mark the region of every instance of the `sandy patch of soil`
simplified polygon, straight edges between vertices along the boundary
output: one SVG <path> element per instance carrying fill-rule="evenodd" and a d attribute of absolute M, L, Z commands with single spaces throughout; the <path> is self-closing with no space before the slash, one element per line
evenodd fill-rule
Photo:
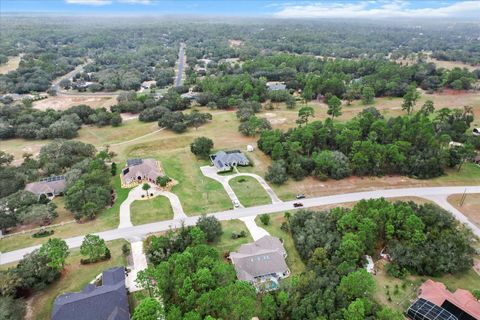
<path fill-rule="evenodd" d="M 240 40 L 229 39 L 228 41 L 231 48 L 235 48 L 243 46 L 244 42 Z"/>
<path fill-rule="evenodd" d="M 33 107 L 40 110 L 45 110 L 49 108 L 57 110 L 65 110 L 73 106 L 83 104 L 87 105 L 93 108 L 99 108 L 104 107 L 108 109 L 117 103 L 116 97 L 111 97 L 87 95 L 81 96 L 61 96 L 51 97 L 33 103 Z"/>

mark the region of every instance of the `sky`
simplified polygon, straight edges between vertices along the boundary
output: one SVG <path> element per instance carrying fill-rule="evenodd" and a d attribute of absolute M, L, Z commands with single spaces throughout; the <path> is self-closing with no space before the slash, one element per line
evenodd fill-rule
<path fill-rule="evenodd" d="M 0 13 L 58 13 L 81 14 L 134 14 L 142 14 L 165 15 L 176 14 L 206 16 L 270 17 L 275 18 L 370 18 L 437 18 L 441 19 L 456 18 L 480 21 L 480 0 L 469 1 L 455 0 L 354 0 L 307 1 L 283 0 L 245 0 L 241 1 L 227 0 L 201 0 L 197 1 L 185 0 L 46 0 L 0 0 Z"/>

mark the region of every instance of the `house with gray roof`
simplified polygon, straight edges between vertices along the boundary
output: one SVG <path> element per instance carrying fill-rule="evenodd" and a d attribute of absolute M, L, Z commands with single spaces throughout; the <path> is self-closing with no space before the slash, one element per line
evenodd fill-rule
<path fill-rule="evenodd" d="M 282 82 L 272 81 L 266 83 L 267 88 L 269 91 L 273 91 L 286 90 L 286 84 Z"/>
<path fill-rule="evenodd" d="M 230 258 L 235 268 L 239 280 L 247 281 L 251 283 L 259 290 L 265 289 L 272 290 L 277 288 L 279 280 L 289 276 L 290 272 L 285 260 L 287 254 L 282 243 L 278 238 L 267 235 L 252 243 L 245 244 L 241 245 L 238 251 L 230 253 Z"/>
<path fill-rule="evenodd" d="M 159 164 L 156 160 L 152 159 L 140 159 L 136 158 L 127 160 L 127 165 L 122 171 L 121 175 L 122 187 L 130 187 L 138 184 L 143 182 L 147 182 L 156 183 L 157 178 L 161 176 L 162 174 Z"/>
<path fill-rule="evenodd" d="M 248 158 L 239 150 L 233 150 L 231 151 L 220 151 L 214 154 L 210 155 L 210 159 L 212 163 L 217 169 L 218 172 L 224 172 L 229 171 L 233 169 L 233 167 L 240 166 L 246 166 L 250 165 Z"/>
<path fill-rule="evenodd" d="M 127 290 L 125 286 L 125 267 L 116 267 L 104 271 L 102 275 L 102 286 L 97 286 L 93 284 L 89 284 L 80 292 L 72 293 L 68 293 L 58 296 L 54 301 L 51 320 L 56 320 L 117 320 L 130 320 L 129 306 L 127 294 Z"/>
<path fill-rule="evenodd" d="M 39 197 L 44 194 L 47 198 L 52 199 L 56 196 L 63 194 L 66 190 L 67 186 L 67 182 L 65 176 L 51 176 L 53 177 L 44 178 L 37 182 L 30 183 L 25 186 L 25 190 L 33 193 Z"/>

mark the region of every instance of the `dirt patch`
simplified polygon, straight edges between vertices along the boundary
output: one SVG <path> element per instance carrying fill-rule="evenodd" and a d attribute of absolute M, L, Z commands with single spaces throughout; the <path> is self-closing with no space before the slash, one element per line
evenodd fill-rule
<path fill-rule="evenodd" d="M 57 110 L 65 110 L 73 106 L 83 104 L 87 105 L 93 108 L 99 108 L 104 107 L 108 109 L 117 103 L 115 96 L 107 97 L 103 96 L 84 95 L 80 96 L 61 96 L 51 97 L 33 103 L 33 107 L 40 110 L 52 109 Z"/>
<path fill-rule="evenodd" d="M 229 42 L 229 46 L 232 48 L 237 48 L 243 46 L 244 42 L 240 40 L 229 39 L 228 42 Z"/>
<path fill-rule="evenodd" d="M 8 61 L 4 64 L 0 64 L 0 74 L 5 74 L 11 71 L 13 71 L 17 69 L 19 65 L 21 58 L 21 56 L 14 56 L 12 57 L 8 57 Z"/>
<path fill-rule="evenodd" d="M 461 203 L 463 195 L 461 194 L 456 194 L 448 197 L 448 201 L 457 209 L 463 213 L 471 222 L 480 227 L 480 210 L 479 212 L 480 204 L 480 194 L 467 194 L 464 200 L 462 206 Z"/>

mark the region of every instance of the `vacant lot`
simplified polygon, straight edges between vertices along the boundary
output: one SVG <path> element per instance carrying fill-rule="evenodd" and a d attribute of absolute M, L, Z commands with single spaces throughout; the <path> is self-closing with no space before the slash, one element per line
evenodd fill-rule
<path fill-rule="evenodd" d="M 57 110 L 65 110 L 73 106 L 83 104 L 87 105 L 93 108 L 99 108 L 104 107 L 109 110 L 109 107 L 117 104 L 116 95 L 108 96 L 98 96 L 85 94 L 80 96 L 56 96 L 41 100 L 33 103 L 33 107 L 40 110 L 52 109 Z"/>
<path fill-rule="evenodd" d="M 121 246 L 128 242 L 121 240 L 117 240 L 106 243 L 110 250 L 112 258 L 110 260 L 88 265 L 80 265 L 80 259 L 82 258 L 78 249 L 72 250 L 69 257 L 67 259 L 65 269 L 60 279 L 59 279 L 45 289 L 36 294 L 27 300 L 27 302 L 31 309 L 25 319 L 47 320 L 51 318 L 52 305 L 56 297 L 61 294 L 69 292 L 78 292 L 86 285 L 93 280 L 106 269 L 117 266 L 122 266 L 126 265 L 126 258 L 123 256 Z"/>
<path fill-rule="evenodd" d="M 19 65 L 21 58 L 21 56 L 11 56 L 13 57 L 8 57 L 8 61 L 4 64 L 0 64 L 0 74 L 5 74 L 11 71 L 13 71 L 17 69 Z"/>
<path fill-rule="evenodd" d="M 462 194 L 456 194 L 451 196 L 447 199 L 452 205 L 468 217 L 470 221 L 480 227 L 480 194 L 467 194 L 462 205 L 461 204 L 461 200 L 463 196 Z"/>
<path fill-rule="evenodd" d="M 286 251 L 287 251 L 287 256 L 286 260 L 292 274 L 299 274 L 305 270 L 305 265 L 301 259 L 295 247 L 293 239 L 290 233 L 283 230 L 281 228 L 282 223 L 286 221 L 284 217 L 284 212 L 270 215 L 271 219 L 269 225 L 266 226 L 261 223 L 259 216 L 257 216 L 256 221 L 257 225 L 258 225 L 266 230 L 273 236 L 277 237 L 282 240 Z"/>
<path fill-rule="evenodd" d="M 243 244 L 253 242 L 253 240 L 244 223 L 236 219 L 232 220 L 226 221 L 221 221 L 223 233 L 219 241 L 212 246 L 218 251 L 220 255 L 224 256 L 223 255 L 236 250 Z M 238 234 L 242 231 L 246 232 L 246 237 L 232 239 L 232 233 L 236 233 Z"/>
<path fill-rule="evenodd" d="M 173 219 L 174 214 L 169 199 L 163 196 L 156 196 L 158 197 L 148 200 L 137 200 L 132 203 L 131 208 L 131 220 L 133 225 L 137 225 L 155 222 L 160 221 Z"/>
<path fill-rule="evenodd" d="M 237 196 L 241 204 L 246 207 L 267 204 L 271 203 L 271 199 L 263 188 L 256 179 L 246 176 L 240 176 L 230 180 L 229 183 L 232 188 Z"/>

